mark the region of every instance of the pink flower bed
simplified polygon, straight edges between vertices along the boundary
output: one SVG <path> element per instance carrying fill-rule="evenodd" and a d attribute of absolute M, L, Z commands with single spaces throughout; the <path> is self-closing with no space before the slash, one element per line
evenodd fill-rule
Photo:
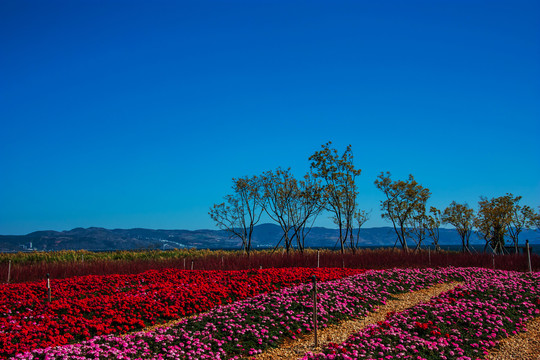
<path fill-rule="evenodd" d="M 351 337 L 342 344 L 330 344 L 322 354 L 307 354 L 303 360 L 344 359 L 414 359 L 418 360 L 433 359 L 450 359 L 467 360 L 484 358 L 490 348 L 496 346 L 498 340 L 525 330 L 525 322 L 540 314 L 540 273 L 527 274 L 481 269 L 475 269 L 471 271 L 455 269 L 449 271 L 448 276 L 453 272 L 460 272 L 465 280 L 465 284 L 434 298 L 428 303 L 419 305 L 398 314 L 392 314 L 383 322 L 370 326 Z"/>

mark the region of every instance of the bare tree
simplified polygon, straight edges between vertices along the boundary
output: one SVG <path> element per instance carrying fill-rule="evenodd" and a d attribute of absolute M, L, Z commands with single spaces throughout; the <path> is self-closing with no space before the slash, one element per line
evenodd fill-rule
<path fill-rule="evenodd" d="M 536 230 L 540 232 L 540 207 L 539 205 L 539 209 L 538 213 L 536 213 L 533 220 L 536 228 Z"/>
<path fill-rule="evenodd" d="M 360 231 L 363 225 L 369 220 L 371 212 L 372 211 L 368 212 L 364 210 L 359 210 L 355 212 L 354 217 L 356 221 L 357 226 L 357 230 L 356 241 L 351 243 L 350 245 L 353 252 L 354 254 L 358 248 L 360 239 Z"/>
<path fill-rule="evenodd" d="M 287 253 L 291 250 L 293 238 L 289 232 L 294 229 L 294 222 L 293 215 L 294 207 L 300 194 L 297 181 L 290 172 L 290 169 L 284 170 L 279 168 L 275 171 L 267 171 L 260 176 L 260 180 L 262 195 L 259 199 L 259 204 L 271 219 L 278 223 L 283 231 L 282 239 Z"/>
<path fill-rule="evenodd" d="M 438 209 L 432 206 L 429 211 L 430 214 L 427 217 L 427 228 L 428 236 L 433 240 L 433 244 L 435 247 L 435 251 L 440 251 L 439 241 L 440 237 L 440 233 L 439 231 L 441 224 L 441 211 Z"/>
<path fill-rule="evenodd" d="M 428 233 L 428 217 L 426 213 L 426 203 L 429 197 L 424 197 L 417 201 L 412 208 L 408 221 L 406 222 L 407 228 L 407 235 L 416 243 L 415 251 L 419 250 Z"/>
<path fill-rule="evenodd" d="M 249 255 L 251 248 L 251 244 L 254 227 L 260 219 L 263 211 L 260 205 L 260 180 L 255 176 L 251 178 L 246 177 L 233 179 L 233 195 L 225 195 L 225 203 L 217 204 L 210 208 L 209 215 L 216 223 L 219 228 L 230 233 L 230 235 L 238 237 L 242 243 L 242 249 Z"/>
<path fill-rule="evenodd" d="M 321 212 L 325 207 L 324 189 L 321 185 L 320 181 L 315 178 L 312 173 L 308 173 L 303 180 L 299 181 L 299 190 L 298 195 L 294 200 L 292 207 L 292 222 L 294 230 L 294 236 L 296 237 L 298 249 L 303 252 L 305 248 L 305 239 L 311 230 L 316 219 Z"/>
<path fill-rule="evenodd" d="M 293 248 L 293 243 L 296 241 L 297 248 L 302 252 L 305 247 L 305 240 L 311 229 L 315 220 L 324 207 L 324 191 L 320 183 L 311 173 L 304 176 L 303 180 L 297 181 L 292 174 L 290 169 L 284 170 L 278 168 L 276 171 L 267 171 L 260 176 L 261 192 L 262 196 L 259 199 L 259 203 L 269 217 L 281 227 L 283 234 L 276 246 L 276 249 L 282 242 L 288 254 Z"/>
<path fill-rule="evenodd" d="M 425 204 L 418 204 L 417 209 L 413 210 L 407 222 L 407 228 L 406 232 L 408 237 L 414 241 L 415 245 L 415 251 L 419 250 L 428 233 L 428 218 L 425 212 Z"/>
<path fill-rule="evenodd" d="M 397 180 L 392 182 L 390 172 L 380 174 L 375 182 L 376 187 L 382 191 L 385 196 L 385 200 L 381 202 L 382 218 L 387 219 L 391 221 L 397 236 L 396 245 L 399 240 L 403 250 L 408 251 L 407 236 L 407 227 L 419 204 L 425 204 L 431 195 L 429 189 L 425 188 L 415 181 L 413 176 L 409 175 L 408 181 Z"/>
<path fill-rule="evenodd" d="M 518 244 L 519 234 L 525 229 L 532 229 L 535 225 L 535 221 L 536 215 L 533 209 L 527 205 L 521 206 L 519 203 L 522 197 L 520 196 L 513 197 L 512 194 L 508 194 L 508 195 L 513 203 L 512 212 L 511 216 L 510 223 L 507 228 L 509 235 L 513 242 L 516 255 L 518 252 Z"/>

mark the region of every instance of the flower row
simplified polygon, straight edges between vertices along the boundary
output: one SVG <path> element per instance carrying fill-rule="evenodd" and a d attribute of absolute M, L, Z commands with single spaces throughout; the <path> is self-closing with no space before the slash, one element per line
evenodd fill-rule
<path fill-rule="evenodd" d="M 287 338 L 294 338 L 300 334 L 311 331 L 313 327 L 312 316 L 313 305 L 311 292 L 312 284 L 304 284 L 270 293 L 262 294 L 249 299 L 241 300 L 225 306 L 220 306 L 207 313 L 183 320 L 174 326 L 145 333 L 141 332 L 120 337 L 111 335 L 97 337 L 83 343 L 53 348 L 40 349 L 16 356 L 20 359 L 39 359 L 52 358 L 75 359 L 103 359 L 108 358 L 133 359 L 235 359 L 260 353 L 267 348 L 277 346 Z M 393 294 L 420 289 L 435 283 L 447 280 L 448 276 L 435 271 L 407 270 L 394 270 L 382 272 L 371 271 L 339 280 L 329 281 L 319 284 L 318 326 L 322 328 L 346 318 L 360 317 L 378 305 L 383 303 Z M 457 272 L 453 277 L 461 277 Z"/>
<path fill-rule="evenodd" d="M 393 314 L 384 321 L 370 326 L 355 334 L 342 344 L 330 344 L 323 353 L 306 355 L 303 360 L 354 359 L 449 359 L 466 360 L 484 358 L 490 348 L 496 345 L 499 339 L 507 337 L 525 329 L 525 322 L 540 314 L 540 273 L 526 274 L 478 269 L 473 273 L 464 271 L 465 284 L 434 298 L 428 303 L 419 305 L 398 314 Z"/>
<path fill-rule="evenodd" d="M 51 281 L 51 303 L 48 302 L 45 281 L 0 286 L 0 357 L 6 357 L 33 349 L 66 344 L 89 339 L 97 335 L 125 333 L 151 325 L 209 310 L 216 306 L 309 281 L 312 275 L 324 280 L 335 279 L 363 272 L 362 270 L 289 268 L 242 271 L 189 271 L 174 269 L 158 271 L 153 270 L 134 275 L 85 276 Z"/>

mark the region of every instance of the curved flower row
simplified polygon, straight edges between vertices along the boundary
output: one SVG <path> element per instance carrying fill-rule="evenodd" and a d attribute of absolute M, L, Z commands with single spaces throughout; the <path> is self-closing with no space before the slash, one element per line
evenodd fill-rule
<path fill-rule="evenodd" d="M 392 314 L 383 322 L 370 326 L 355 334 L 342 344 L 330 344 L 322 354 L 307 354 L 303 360 L 350 359 L 453 359 L 466 360 L 484 358 L 489 348 L 495 346 L 498 340 L 507 337 L 525 329 L 524 323 L 535 316 L 540 316 L 540 273 L 525 274 L 477 269 L 474 273 L 463 272 L 466 281 L 464 285 L 434 298 L 428 303 L 419 305 L 398 314 Z"/>
<path fill-rule="evenodd" d="M 18 353 L 44 347 L 67 344 L 92 338 L 97 335 L 123 333 L 181 317 L 206 311 L 216 306 L 309 281 L 312 274 L 326 281 L 363 272 L 363 270 L 290 268 L 241 271 L 189 271 L 174 269 L 158 271 L 154 270 L 134 275 L 85 276 L 51 281 L 52 301 L 48 303 L 45 281 L 18 284 L 0 285 L 0 357 L 8 357 Z"/>
<path fill-rule="evenodd" d="M 136 333 L 121 337 L 111 335 L 98 337 L 84 343 L 53 348 L 40 349 L 15 356 L 19 359 L 49 359 L 53 358 L 72 359 L 103 359 L 107 358 L 136 359 L 236 359 L 258 353 L 269 347 L 278 346 L 285 338 L 294 338 L 299 334 L 312 331 L 312 315 L 311 283 L 257 296 L 228 305 L 217 307 L 208 313 L 184 320 L 172 327 L 159 329 L 148 333 Z M 322 328 L 341 319 L 362 316 L 378 304 L 384 303 L 391 294 L 416 290 L 448 278 L 435 271 L 407 270 L 394 270 L 382 272 L 371 271 L 340 280 L 330 281 L 320 284 L 319 315 L 318 326 Z M 457 272 L 454 277 L 460 276 Z"/>

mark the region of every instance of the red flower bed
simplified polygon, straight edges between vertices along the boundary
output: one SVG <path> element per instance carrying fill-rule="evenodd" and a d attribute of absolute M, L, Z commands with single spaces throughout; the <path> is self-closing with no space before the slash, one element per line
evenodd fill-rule
<path fill-rule="evenodd" d="M 188 271 L 175 269 L 153 270 L 134 275 L 85 276 L 51 281 L 52 301 L 48 303 L 45 281 L 0 286 L 0 357 L 7 357 L 23 351 L 80 341 L 97 335 L 126 332 L 211 309 L 215 306 L 308 281 L 314 274 L 321 282 L 364 272 L 357 269 L 332 269 L 282 268 L 244 271 Z"/>

